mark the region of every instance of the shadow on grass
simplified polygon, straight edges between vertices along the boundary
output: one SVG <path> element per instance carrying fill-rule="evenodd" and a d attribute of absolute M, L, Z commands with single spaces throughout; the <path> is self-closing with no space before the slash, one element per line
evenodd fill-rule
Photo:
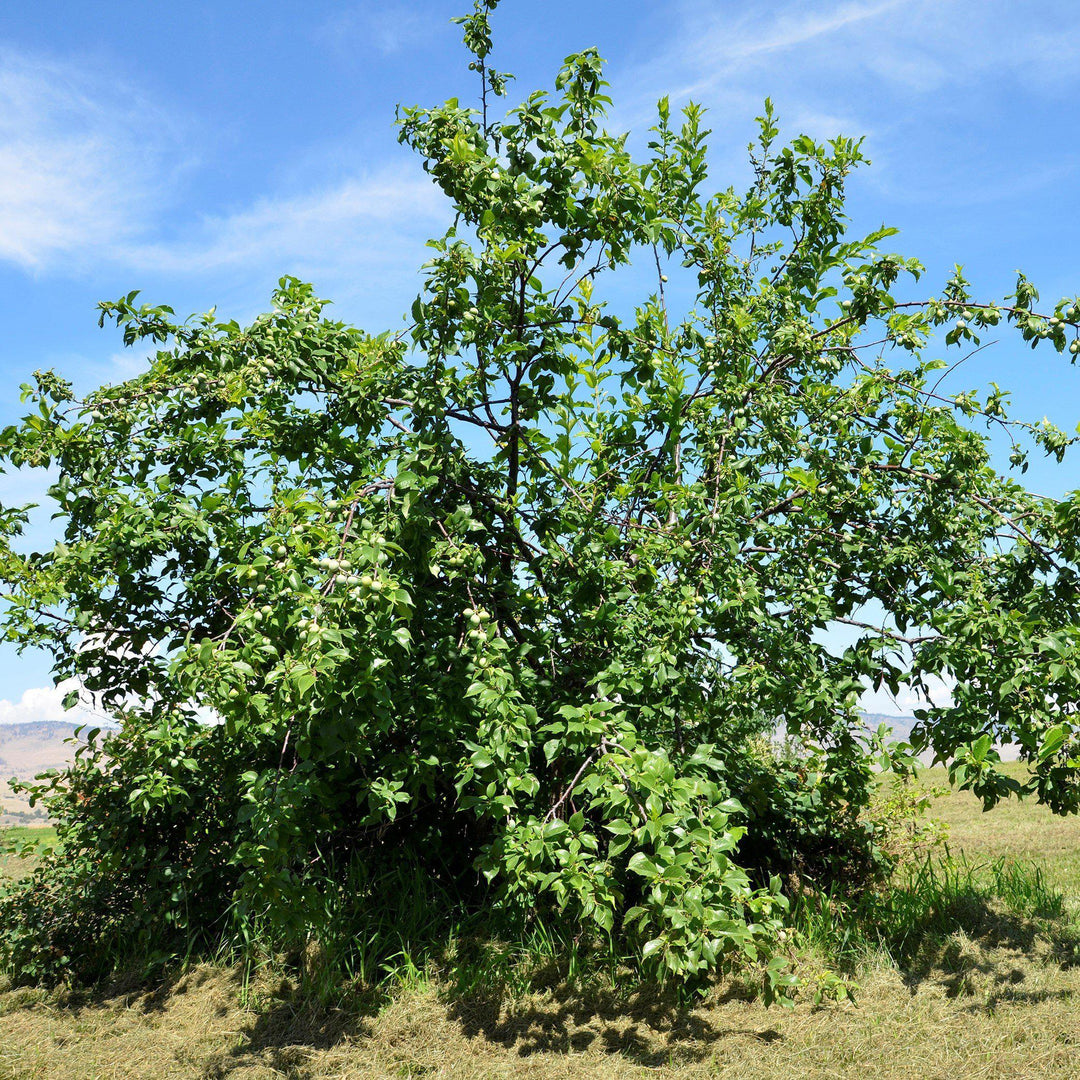
<path fill-rule="evenodd" d="M 628 991 L 617 987 L 574 989 L 565 980 L 540 978 L 546 992 L 540 1001 L 517 993 L 476 988 L 450 998 L 446 1012 L 467 1038 L 481 1038 L 527 1057 L 534 1053 L 600 1050 L 650 1068 L 670 1062 L 692 1063 L 710 1058 L 716 1042 L 733 1036 L 773 1043 L 783 1037 L 774 1027 L 746 1028 L 715 1023 L 720 1014 L 706 1007 L 685 1007 L 674 994 L 647 987 Z M 1027 1004 L 1072 997 L 1071 989 L 1029 988 L 1025 985 L 1038 967 L 1068 968 L 1080 961 L 1080 929 L 1059 909 L 1042 918 L 1009 911 L 995 895 L 961 887 L 929 898 L 925 892 L 911 905 L 890 911 L 891 918 L 874 928 L 881 936 L 880 946 L 892 961 L 912 997 L 924 986 L 942 987 L 949 998 L 962 998 L 978 989 L 981 997 L 966 1008 L 987 1013 L 1006 1003 Z M 722 995 L 711 994 L 708 1002 L 719 1005 L 754 996 L 735 983 Z M 854 972 L 856 950 L 848 955 Z"/>
<path fill-rule="evenodd" d="M 673 992 L 601 975 L 572 980 L 561 950 L 528 970 L 525 984 L 512 971 L 486 961 L 482 946 L 474 957 L 458 943 L 456 984 L 453 964 L 440 965 L 438 1017 L 451 1021 L 454 1036 L 483 1041 L 523 1058 L 542 1053 L 599 1052 L 641 1067 L 697 1063 L 711 1058 L 722 1040 L 735 1039 L 768 1045 L 784 1038 L 768 1016 L 740 1025 L 740 1013 L 709 1007 L 752 998 L 752 992 L 737 982 L 711 994 L 703 1006 L 688 1005 Z M 1034 894 L 1005 897 L 998 881 L 993 888 L 967 874 L 919 881 L 882 898 L 876 907 L 861 910 L 860 947 L 846 950 L 852 966 L 875 948 L 889 957 L 912 997 L 928 984 L 961 1001 L 965 1012 L 987 1014 L 1002 1006 L 1069 999 L 1072 992 L 1033 977 L 1039 968 L 1074 966 L 1080 959 L 1080 929 L 1063 908 Z M 380 1037 L 373 1019 L 392 999 L 389 990 L 345 991 L 335 1005 L 319 1004 L 314 993 L 297 991 L 293 982 L 264 973 L 249 983 L 242 969 L 207 966 L 157 980 L 149 990 L 144 979 L 114 980 L 90 990 L 70 991 L 49 1005 L 75 1015 L 85 1009 L 120 1006 L 162 1020 L 185 995 L 198 1002 L 208 1023 L 218 1017 L 236 1031 L 230 1045 L 212 1049 L 199 1065 L 206 1080 L 219 1080 L 254 1065 L 286 1075 L 306 1075 L 318 1054 L 346 1043 Z M 839 943 L 834 935 L 851 926 L 850 915 L 840 917 L 817 939 L 820 947 Z"/>
<path fill-rule="evenodd" d="M 1080 927 L 1071 916 L 1064 895 L 1048 886 L 1038 866 L 1001 860 L 986 864 L 948 857 L 910 867 L 907 875 L 883 893 L 868 893 L 854 903 L 811 889 L 795 897 L 792 916 L 805 944 L 851 975 L 876 955 L 894 966 L 912 995 L 926 982 L 943 985 L 951 996 L 958 996 L 977 974 L 983 976 L 982 982 L 1013 986 L 1025 979 L 1024 966 L 1068 968 L 1080 962 Z"/>
<path fill-rule="evenodd" d="M 92 986 L 50 990 L 31 986 L 10 989 L 0 996 L 0 1014 L 47 1004 L 50 1013 L 61 1013 L 93 1030 L 93 1014 L 143 1015 L 149 1029 L 165 1025 L 176 1031 L 191 1031 L 196 1047 L 200 1030 L 221 1024 L 236 1031 L 230 1046 L 209 1048 L 199 1062 L 200 1075 L 208 1080 L 226 1077 L 255 1065 L 276 1074 L 299 1075 L 313 1056 L 347 1041 L 372 1035 L 370 1020 L 389 999 L 384 992 L 368 991 L 352 993 L 342 1006 L 331 1007 L 297 991 L 289 979 L 261 977 L 256 983 L 248 983 L 243 965 L 225 967 L 206 964 L 184 972 L 172 971 L 147 983 L 145 974 L 120 975 Z M 178 1017 L 175 1010 L 190 998 L 193 1012 Z"/>
<path fill-rule="evenodd" d="M 1067 968 L 1080 961 L 1080 929 L 1066 917 L 1038 918 L 1011 911 L 992 899 L 977 895 L 960 895 L 937 902 L 918 918 L 907 921 L 902 928 L 892 929 L 886 940 L 892 954 L 900 966 L 916 979 L 935 963 L 949 965 L 949 956 L 940 949 L 949 944 L 949 936 L 961 932 L 987 949 L 1006 949 L 1030 955 L 1037 953 L 1044 962 Z"/>
<path fill-rule="evenodd" d="M 1068 969 L 1080 962 L 1080 928 L 1061 907 L 1028 906 L 1027 910 L 1011 910 L 1000 897 L 967 883 L 932 897 L 915 897 L 905 910 L 890 912 L 881 925 L 881 944 L 896 965 L 903 982 L 913 997 L 925 983 L 943 987 L 948 998 L 960 998 L 981 988 L 982 1000 L 970 1009 L 989 1013 L 1002 1003 L 1030 1003 L 1071 996 L 1070 990 L 1039 989 L 1030 991 L 1023 985 L 1036 968 Z"/>
<path fill-rule="evenodd" d="M 614 988 L 575 989 L 563 983 L 550 989 L 544 1000 L 516 1000 L 512 995 L 476 992 L 450 1001 L 446 1012 L 468 1039 L 482 1038 L 525 1057 L 542 1052 L 562 1053 L 592 1049 L 623 1057 L 637 1065 L 655 1067 L 670 1063 L 692 1063 L 711 1056 L 715 1042 L 738 1035 L 767 1044 L 783 1038 L 774 1027 L 742 1028 L 714 1025 L 700 1010 L 680 1004 L 672 994 L 646 987 L 627 993 Z M 735 989 L 719 1001 L 746 997 Z"/>
<path fill-rule="evenodd" d="M 538 1053 L 582 1052 L 591 1048 L 645 1067 L 702 1061 L 711 1055 L 714 1043 L 730 1036 L 744 1036 L 768 1045 L 782 1038 L 774 1028 L 746 1029 L 713 1026 L 707 1019 L 657 993 L 578 990 L 562 984 L 539 1001 L 508 992 L 471 990 L 467 995 L 448 997 L 445 1014 L 466 1039 L 480 1039 L 525 1058 Z M 350 1002 L 344 1007 L 330 1008 L 284 995 L 265 1002 L 232 1048 L 209 1058 L 201 1074 L 207 1080 L 221 1080 L 253 1065 L 283 1074 L 303 1076 L 317 1054 L 345 1043 L 378 1036 L 371 1021 L 383 999 Z"/>
<path fill-rule="evenodd" d="M 263 1006 L 232 1049 L 210 1056 L 202 1072 L 203 1080 L 222 1080 L 238 1070 L 249 1068 L 255 1063 L 274 1074 L 295 1075 L 319 1052 L 329 1050 L 345 1042 L 367 1037 L 372 1034 L 368 1012 L 359 1001 L 351 1008 L 331 1008 L 307 1001 L 277 997 Z"/>
<path fill-rule="evenodd" d="M 92 1024 L 91 1012 L 141 1014 L 155 1027 L 165 1025 L 174 1030 L 193 1030 L 191 1016 L 178 1017 L 175 1010 L 190 998 L 202 1027 L 221 1026 L 235 1033 L 227 1045 L 215 1044 L 198 1051 L 199 1075 L 207 1080 L 220 1080 L 253 1067 L 275 1074 L 303 1076 L 318 1068 L 315 1060 L 321 1053 L 349 1043 L 381 1038 L 373 1018 L 393 1000 L 386 991 L 365 991 L 348 995 L 337 1006 L 321 1004 L 286 980 L 262 978 L 255 989 L 245 983 L 243 969 L 207 966 L 159 980 L 151 987 L 133 977 L 55 996 L 39 989 L 13 990 L 4 995 L 15 1008 L 32 1007 L 46 1000 L 51 1012 L 64 1012 L 73 1020 Z M 503 986 L 486 989 L 477 985 L 457 994 L 447 985 L 429 1018 L 435 1023 L 450 1020 L 449 1041 L 478 1039 L 523 1058 L 536 1054 L 598 1051 L 644 1067 L 707 1060 L 720 1040 L 736 1037 L 770 1045 L 782 1037 L 769 1021 L 759 1026 L 718 1025 L 703 1010 L 681 1004 L 673 993 L 647 987 L 628 989 L 616 985 L 570 984 L 553 960 L 550 970 L 537 972 L 543 992 L 530 994 Z M 710 1001 L 748 1000 L 752 995 L 736 986 Z"/>

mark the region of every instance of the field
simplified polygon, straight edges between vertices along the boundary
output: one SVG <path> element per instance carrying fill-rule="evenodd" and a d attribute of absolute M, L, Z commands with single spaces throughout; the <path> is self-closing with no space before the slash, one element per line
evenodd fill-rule
<path fill-rule="evenodd" d="M 578 989 L 563 979 L 544 991 L 457 993 L 434 973 L 405 971 L 389 992 L 359 991 L 333 1008 L 312 1005 L 279 973 L 201 964 L 150 990 L 118 984 L 93 994 L 22 988 L 0 993 L 0 1078 L 255 1078 L 533 1077 L 539 1080 L 572 1077 L 753 1078 L 757 1080 L 847 1078 L 1074 1078 L 1080 1075 L 1080 927 L 1080 820 L 1057 819 L 1031 804 L 1011 804 L 984 816 L 974 798 L 954 792 L 936 800 L 932 814 L 948 824 L 948 847 L 958 866 L 951 883 L 902 916 L 910 936 L 848 953 L 858 990 L 855 1004 L 800 1004 L 792 1011 L 761 1006 L 738 985 L 724 986 L 691 1010 L 662 997 L 594 983 Z M 823 953 L 809 945 L 798 963 L 810 984 L 824 972 Z M 1037 863 L 1041 873 L 1009 871 L 1015 860 Z M 944 776 L 929 772 L 925 784 L 942 784 Z"/>
<path fill-rule="evenodd" d="M 19 826 L 43 826 L 47 824 L 47 817 L 43 808 L 39 805 L 31 808 L 24 796 L 12 794 L 8 788 L 4 787 L 0 789 L 0 827 Z"/>

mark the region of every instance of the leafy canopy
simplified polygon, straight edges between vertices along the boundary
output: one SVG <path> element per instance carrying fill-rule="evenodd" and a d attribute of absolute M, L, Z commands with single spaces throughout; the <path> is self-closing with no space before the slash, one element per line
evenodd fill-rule
<path fill-rule="evenodd" d="M 1020 786 L 999 772 L 994 744 L 1012 743 L 1035 768 L 1025 787 L 1060 813 L 1077 810 L 1078 498 L 1040 499 L 1017 482 L 1031 448 L 1061 458 L 1072 440 L 1050 425 L 1010 420 L 1004 391 L 947 393 L 945 361 L 928 355 L 935 331 L 962 357 L 1000 324 L 1049 351 L 1077 353 L 1077 300 L 1037 309 L 1038 293 L 1023 276 L 1003 303 L 976 301 L 958 268 L 937 298 L 910 298 L 922 267 L 883 248 L 895 230 L 852 235 L 843 211 L 845 182 L 864 157 L 854 140 L 780 142 L 771 105 L 761 117 L 749 190 L 709 192 L 701 108 L 673 120 L 663 100 L 643 156 L 605 129 L 602 61 L 592 49 L 567 58 L 551 92 L 535 91 L 500 120 L 488 114 L 509 79 L 489 68 L 491 0 L 461 21 L 483 88 L 481 113 L 457 103 L 401 111 L 399 133 L 454 208 L 454 227 L 434 241 L 407 331 L 369 334 L 333 320 L 306 284 L 283 278 L 270 311 L 245 327 L 208 316 L 183 322 L 132 295 L 100 307 L 128 344 L 157 347 L 146 373 L 82 398 L 51 372 L 24 391 L 33 411 L 0 436 L 0 457 L 9 467 L 50 469 L 63 538 L 48 551 L 26 555 L 17 540 L 27 509 L 0 515 L 8 640 L 52 650 L 57 680 L 74 677 L 122 722 L 65 773 L 31 788 L 57 818 L 64 847 L 30 884 L 8 897 L 7 952 L 24 971 L 44 971 L 57 952 L 86 965 L 110 936 L 171 942 L 267 928 L 301 942 L 339 925 L 357 933 L 383 896 L 346 889 L 354 870 L 410 864 L 519 927 L 539 914 L 631 951 L 645 971 L 689 980 L 772 950 L 786 909 L 779 872 L 866 882 L 874 846 L 860 821 L 876 759 L 856 706 L 864 687 L 953 685 L 951 705 L 921 711 L 914 737 L 990 805 Z M 800 740 L 803 759 L 785 764 L 760 737 L 780 724 Z M 1012 473 L 995 471 L 986 427 L 1012 439 Z M 791 988 L 780 959 L 769 966 L 773 992 Z M 77 909 L 91 894 L 110 898 L 89 921 Z"/>

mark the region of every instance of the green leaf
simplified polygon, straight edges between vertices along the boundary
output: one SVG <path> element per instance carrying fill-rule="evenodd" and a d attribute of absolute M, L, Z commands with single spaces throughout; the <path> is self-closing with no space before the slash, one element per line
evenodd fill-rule
<path fill-rule="evenodd" d="M 639 851 L 634 854 L 629 861 L 628 866 L 629 870 L 644 877 L 653 878 L 657 877 L 660 872 L 656 864 L 643 853 Z"/>

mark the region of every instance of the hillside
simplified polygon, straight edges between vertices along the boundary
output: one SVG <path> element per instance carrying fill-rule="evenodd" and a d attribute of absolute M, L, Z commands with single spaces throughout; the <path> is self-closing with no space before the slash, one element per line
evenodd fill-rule
<path fill-rule="evenodd" d="M 899 717 L 883 714 L 864 712 L 863 717 L 867 728 L 871 731 L 876 731 L 880 724 L 885 724 L 892 729 L 893 738 L 899 741 L 908 741 L 911 731 L 916 721 L 913 716 L 903 716 Z M 1003 761 L 1011 762 L 1017 760 L 1019 755 L 1018 748 L 1014 745 L 998 745 L 997 749 Z M 927 750 L 918 756 L 925 766 L 933 764 L 933 751 Z"/>
<path fill-rule="evenodd" d="M 862 713 L 866 727 L 874 733 L 882 723 L 891 728 L 895 739 L 905 741 L 909 738 L 911 730 L 916 721 L 913 716 L 903 716 L 899 717 L 890 715 L 867 712 Z"/>
<path fill-rule="evenodd" d="M 48 769 L 60 768 L 73 759 L 75 747 L 72 741 L 77 725 L 66 721 L 37 721 L 0 725 L 0 825 L 43 823 L 46 817 L 40 807 L 30 808 L 24 796 L 12 792 L 6 782 L 12 778 L 27 780 Z"/>

